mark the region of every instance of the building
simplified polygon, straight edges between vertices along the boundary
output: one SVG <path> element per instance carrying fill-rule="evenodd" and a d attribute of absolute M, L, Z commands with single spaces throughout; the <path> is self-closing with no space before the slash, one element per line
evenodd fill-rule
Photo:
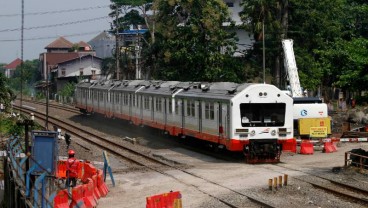
<path fill-rule="evenodd" d="M 71 81 L 77 81 L 81 79 L 90 79 L 95 80 L 99 79 L 101 74 L 102 60 L 101 58 L 88 54 L 90 55 L 86 55 L 58 63 L 58 66 L 52 70 L 54 76 L 57 81 L 56 84 L 57 84 L 56 89 L 63 89 L 64 85 Z"/>
<path fill-rule="evenodd" d="M 113 57 L 113 51 L 115 47 L 116 41 L 115 36 L 107 32 L 101 32 L 101 33 L 88 42 L 88 43 L 96 53 L 96 56 L 105 59 L 103 58 Z"/>
<path fill-rule="evenodd" d="M 15 71 L 15 70 L 21 63 L 22 62 L 21 59 L 18 58 L 16 59 L 10 63 L 8 65 L 4 66 L 5 71 L 5 75 L 7 78 L 11 78 L 13 75 Z"/>
<path fill-rule="evenodd" d="M 102 59 L 96 56 L 96 53 L 89 44 L 83 41 L 77 43 L 73 43 L 62 37 L 60 37 L 45 47 L 47 51 L 39 55 L 40 66 L 39 69 L 44 82 L 37 86 L 44 89 L 47 85 L 44 83 L 48 83 L 49 87 L 51 84 L 51 92 L 55 93 L 60 90 L 61 90 L 65 83 L 71 81 L 75 82 L 79 78 L 85 76 L 80 76 L 81 72 L 89 78 L 96 77 L 100 76 Z M 90 60 L 89 62 L 85 60 Z M 45 81 L 49 80 L 49 82 Z"/>
<path fill-rule="evenodd" d="M 242 28 L 239 28 L 234 31 L 236 34 L 239 40 L 238 39 L 237 46 L 238 48 L 234 55 L 234 56 L 238 57 L 244 55 L 244 51 L 250 49 L 255 41 L 253 37 L 252 33 L 246 31 Z M 243 24 L 239 15 L 239 14 L 242 10 L 242 8 L 240 4 L 242 0 L 224 0 L 229 9 L 229 11 L 233 21 L 234 21 L 236 26 L 239 27 Z M 224 23 L 225 26 L 228 23 Z"/>

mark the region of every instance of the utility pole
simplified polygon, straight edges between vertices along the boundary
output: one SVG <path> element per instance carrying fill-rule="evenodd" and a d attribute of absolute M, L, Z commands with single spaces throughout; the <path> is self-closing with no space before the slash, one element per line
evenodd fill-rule
<path fill-rule="evenodd" d="M 23 85 L 23 49 L 24 33 L 24 0 L 22 0 L 22 9 L 21 13 L 22 11 L 21 22 L 21 69 L 20 74 L 21 78 L 20 93 L 20 106 L 22 109 L 22 101 Z"/>
<path fill-rule="evenodd" d="M 263 80 L 264 84 L 266 83 L 265 80 L 265 31 L 264 20 L 263 18 L 262 25 L 262 34 L 263 50 Z"/>
<path fill-rule="evenodd" d="M 119 13 L 117 4 L 115 4 L 116 23 L 116 35 L 115 33 L 116 41 L 116 50 L 115 48 L 116 56 L 116 75 L 118 81 L 120 79 L 120 75 L 119 58 L 120 53 L 119 38 L 119 26 L 118 19 Z"/>

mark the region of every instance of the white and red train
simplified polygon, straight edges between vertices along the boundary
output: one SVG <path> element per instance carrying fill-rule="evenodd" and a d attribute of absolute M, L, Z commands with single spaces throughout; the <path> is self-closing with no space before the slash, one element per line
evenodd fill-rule
<path fill-rule="evenodd" d="M 215 145 L 224 147 L 230 151 L 243 151 L 247 158 L 248 162 L 279 162 L 283 144 L 293 140 L 293 99 L 273 85 L 248 83 L 241 84 L 226 82 L 205 83 L 193 82 L 165 81 L 125 80 L 121 81 L 87 82 L 82 82 L 77 85 L 75 94 L 76 106 L 83 112 L 90 112 L 102 114 L 108 117 L 113 117 L 127 120 L 137 125 L 144 125 L 162 130 L 171 135 L 184 137 L 188 136 L 207 141 Z"/>

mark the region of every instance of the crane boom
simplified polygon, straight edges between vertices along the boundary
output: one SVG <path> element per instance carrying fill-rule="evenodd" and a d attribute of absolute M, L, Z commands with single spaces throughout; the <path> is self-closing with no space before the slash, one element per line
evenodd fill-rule
<path fill-rule="evenodd" d="M 293 40 L 291 39 L 284 39 L 283 41 L 282 39 L 282 44 L 284 52 L 284 62 L 287 72 L 288 77 L 289 79 L 292 97 L 303 97 L 303 93 L 300 84 L 295 58 L 293 47 Z"/>

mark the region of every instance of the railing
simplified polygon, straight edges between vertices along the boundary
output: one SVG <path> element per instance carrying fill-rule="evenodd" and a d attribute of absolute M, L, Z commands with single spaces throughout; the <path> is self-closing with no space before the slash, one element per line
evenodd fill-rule
<path fill-rule="evenodd" d="M 368 157 L 366 156 L 361 155 L 353 153 L 348 151 L 349 152 L 345 152 L 345 167 L 352 165 L 359 167 L 361 172 L 364 170 L 362 169 L 368 169 Z M 354 160 L 350 157 L 353 156 L 357 157 L 357 158 L 359 162 L 356 162 L 355 157 Z"/>
<path fill-rule="evenodd" d="M 48 170 L 43 169 L 41 164 L 36 161 L 29 155 L 24 154 L 24 150 L 21 139 L 15 136 L 9 138 L 7 144 L 7 148 L 4 171 L 5 195 L 4 197 L 7 207 L 53 207 L 54 198 L 61 188 L 59 187 L 60 183 L 55 177 L 51 176 Z M 38 167 L 40 167 L 42 171 L 35 174 L 31 173 Z M 26 163 L 32 161 L 32 166 L 28 169 Z"/>

